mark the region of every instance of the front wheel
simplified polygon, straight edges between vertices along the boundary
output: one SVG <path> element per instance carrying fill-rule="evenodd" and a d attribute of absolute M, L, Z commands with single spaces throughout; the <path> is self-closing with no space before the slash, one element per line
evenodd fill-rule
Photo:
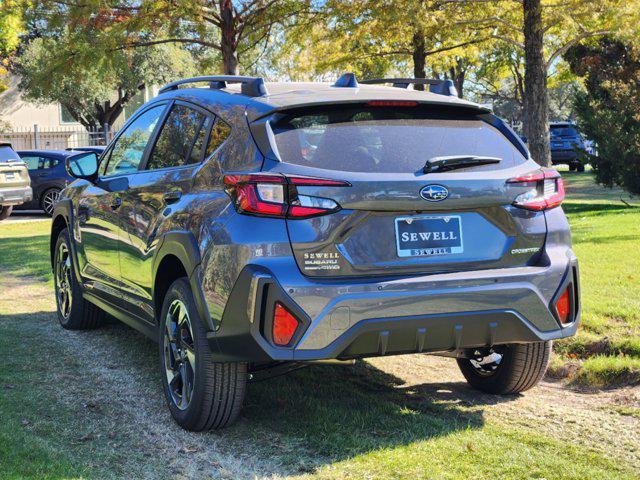
<path fill-rule="evenodd" d="M 189 283 L 186 278 L 180 278 L 171 285 L 164 299 L 160 318 L 159 339 L 159 356 L 160 372 L 166 400 L 173 417 L 180 426 L 188 430 L 199 431 L 222 428 L 231 425 L 238 417 L 244 400 L 247 377 L 247 363 L 223 363 L 214 361 L 209 347 L 203 322 L 197 311 Z"/>
<path fill-rule="evenodd" d="M 541 380 L 545 373 L 549 362 L 552 341 L 531 343 L 502 345 L 495 346 L 490 351 L 482 353 L 476 350 L 477 356 L 470 358 L 461 358 L 457 361 L 463 375 L 471 386 L 484 392 L 496 394 L 514 394 L 525 391 L 533 387 Z"/>

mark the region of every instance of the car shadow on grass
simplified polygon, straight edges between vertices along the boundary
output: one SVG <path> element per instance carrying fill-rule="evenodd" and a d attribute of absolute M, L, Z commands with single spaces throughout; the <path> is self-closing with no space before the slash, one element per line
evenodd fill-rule
<path fill-rule="evenodd" d="M 10 396 L 21 394 L 41 398 L 36 405 L 47 405 L 47 411 L 20 414 L 37 425 L 55 425 L 56 437 L 47 440 L 76 460 L 76 467 L 64 463 L 57 467 L 65 474 L 84 472 L 85 468 L 112 476 L 114 460 L 125 471 L 155 471 L 161 458 L 172 464 L 181 459 L 180 445 L 199 444 L 202 468 L 210 468 L 211 459 L 229 450 L 253 457 L 246 476 L 281 476 L 312 471 L 324 465 L 380 450 L 391 449 L 472 429 L 481 429 L 484 423 L 482 406 L 510 399 L 481 394 L 477 400 L 459 402 L 458 395 L 470 399 L 472 394 L 464 382 L 451 382 L 408 385 L 401 379 L 360 360 L 353 366 L 311 366 L 284 376 L 250 384 L 242 417 L 237 425 L 223 430 L 204 434 L 185 432 L 175 425 L 165 411 L 158 378 L 156 347 L 151 341 L 122 324 L 110 322 L 100 329 L 83 332 L 68 332 L 58 328 L 54 312 L 36 312 L 27 314 L 0 315 L 0 334 L 12 335 L 18 331 L 26 331 L 21 349 L 51 356 L 46 342 L 54 348 L 64 345 L 64 356 L 47 363 L 27 364 L 18 362 L 11 368 L 24 369 L 27 376 L 42 378 L 52 368 L 79 392 L 85 392 L 86 396 L 57 405 L 56 389 L 52 385 L 17 388 Z M 173 450 L 166 451 L 166 446 L 149 443 L 149 435 L 156 439 L 170 435 L 180 440 Z M 111 395 L 147 399 L 141 402 L 116 400 L 111 406 L 106 400 Z M 149 445 L 132 458 L 128 445 Z M 99 415 L 85 409 L 93 403 L 101 405 Z M 89 444 L 92 449 L 91 458 L 83 458 L 83 450 Z M 118 434 L 112 442 L 104 433 L 112 430 Z M 114 450 L 114 443 L 124 439 L 123 434 L 128 440 Z M 42 452 L 41 459 L 44 463 L 52 452 Z M 92 432 L 103 432 L 101 436 L 87 437 Z M 40 441 L 33 439 L 28 444 L 37 445 Z M 167 472 L 158 470 L 161 478 Z M 122 377 L 130 380 L 123 385 Z M 140 418 L 148 419 L 140 425 Z"/>

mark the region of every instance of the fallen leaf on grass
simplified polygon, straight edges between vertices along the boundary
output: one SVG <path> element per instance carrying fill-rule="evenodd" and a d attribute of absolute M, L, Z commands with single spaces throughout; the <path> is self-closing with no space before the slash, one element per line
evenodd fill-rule
<path fill-rule="evenodd" d="M 83 406 L 87 409 L 92 412 L 96 413 L 100 413 L 101 411 L 101 407 L 99 404 L 92 402 L 88 402 Z"/>
<path fill-rule="evenodd" d="M 88 433 L 79 438 L 79 441 L 84 442 L 93 440 L 96 437 L 92 434 L 94 433 Z"/>
<path fill-rule="evenodd" d="M 180 449 L 180 453 L 194 453 L 198 451 L 198 448 L 194 446 L 185 446 Z"/>
<path fill-rule="evenodd" d="M 470 442 L 469 441 L 466 445 L 467 450 L 470 452 L 475 452 L 475 449 L 472 443 Z"/>

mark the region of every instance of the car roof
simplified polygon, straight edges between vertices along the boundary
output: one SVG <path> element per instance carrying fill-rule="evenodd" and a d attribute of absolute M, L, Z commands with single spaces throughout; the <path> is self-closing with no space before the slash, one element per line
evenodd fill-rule
<path fill-rule="evenodd" d="M 40 155 L 57 157 L 64 158 L 73 155 L 79 152 L 68 151 L 52 150 L 38 149 L 40 150 L 19 150 L 16 152 L 20 155 Z"/>
<path fill-rule="evenodd" d="M 223 105 L 246 105 L 247 117 L 252 121 L 278 111 L 293 108 L 321 105 L 352 103 L 362 103 L 374 100 L 391 101 L 414 101 L 426 104 L 464 107 L 486 113 L 491 111 L 488 107 L 456 97 L 438 94 L 430 92 L 386 86 L 360 84 L 356 87 L 338 87 L 331 83 L 309 82 L 265 82 L 268 94 L 252 97 L 241 94 L 241 85 L 231 84 L 222 89 L 202 88 L 186 88 L 170 90 L 158 96 L 157 99 L 183 98 L 198 103 L 218 103 Z"/>

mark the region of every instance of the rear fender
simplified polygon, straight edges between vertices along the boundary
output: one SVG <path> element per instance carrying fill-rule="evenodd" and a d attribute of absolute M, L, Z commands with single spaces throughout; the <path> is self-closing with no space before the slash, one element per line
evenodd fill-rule
<path fill-rule="evenodd" d="M 194 298 L 198 313 L 205 323 L 205 328 L 209 331 L 213 330 L 213 323 L 207 306 L 202 291 L 199 272 L 201 260 L 199 248 L 194 236 L 190 231 L 175 231 L 164 234 L 159 240 L 160 244 L 155 255 L 152 268 L 154 286 L 159 267 L 166 256 L 171 255 L 175 256 L 182 264 L 187 274 Z M 155 291 L 151 293 L 155 299 Z"/>

